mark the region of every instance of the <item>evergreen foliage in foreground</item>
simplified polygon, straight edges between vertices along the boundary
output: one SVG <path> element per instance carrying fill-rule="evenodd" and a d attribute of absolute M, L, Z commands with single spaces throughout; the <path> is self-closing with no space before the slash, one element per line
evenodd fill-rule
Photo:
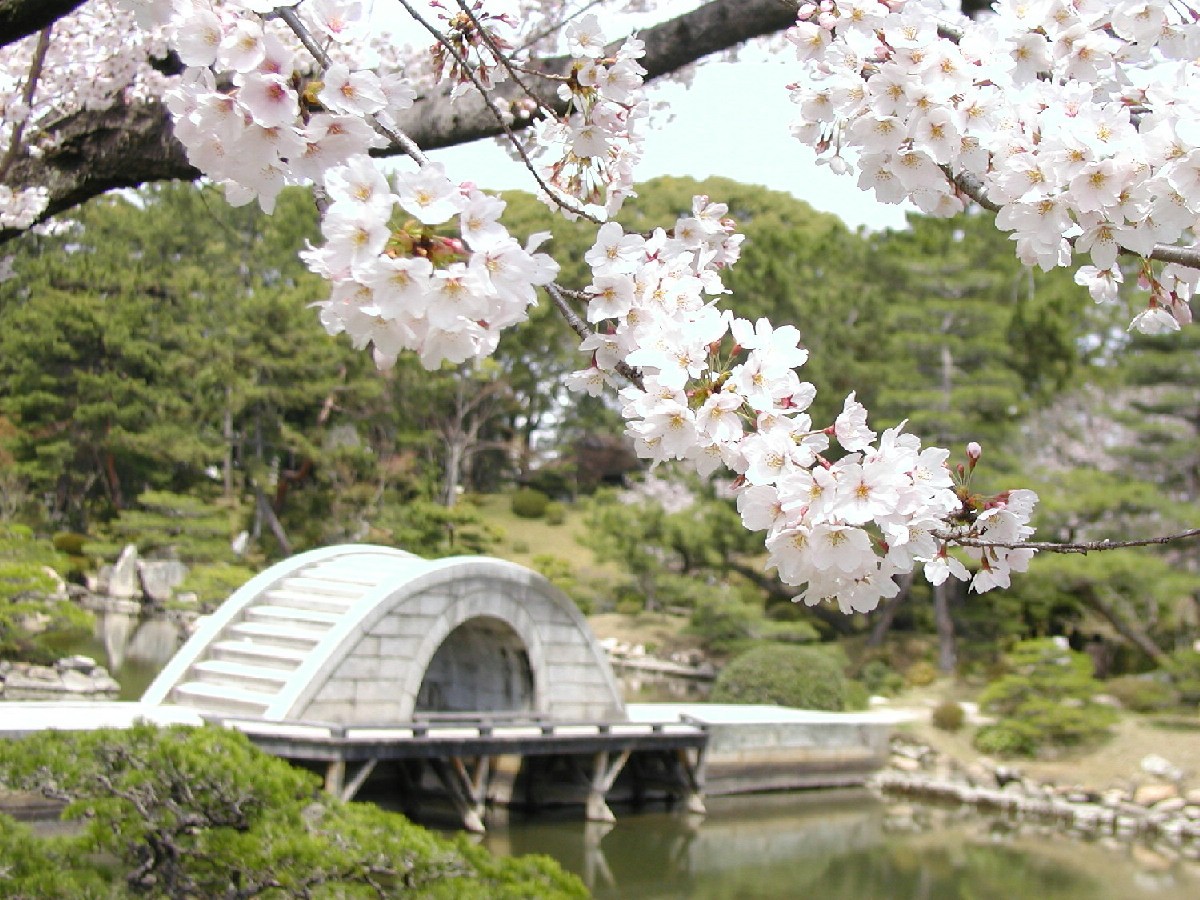
<path fill-rule="evenodd" d="M 163 729 L 141 724 L 131 729 L 76 733 L 44 732 L 24 739 L 0 741 L 0 788 L 37 791 L 69 801 L 64 816 L 82 823 L 78 834 L 40 839 L 27 828 L 0 815 L 0 871 L 5 873 L 3 895 L 15 898 L 284 898 L 420 897 L 429 898 L 562 898 L 587 896 L 582 884 L 545 857 L 496 858 L 463 839 L 448 841 L 372 804 L 343 804 L 320 791 L 316 777 L 260 752 L 241 734 L 212 727 Z"/>

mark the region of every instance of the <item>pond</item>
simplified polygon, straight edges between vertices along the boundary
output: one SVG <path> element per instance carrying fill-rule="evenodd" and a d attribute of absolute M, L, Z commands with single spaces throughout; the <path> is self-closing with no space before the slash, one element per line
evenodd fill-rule
<path fill-rule="evenodd" d="M 618 812 L 615 826 L 588 824 L 572 818 L 516 820 L 494 824 L 481 840 L 498 854 L 546 853 L 580 876 L 598 898 L 678 898 L 682 900 L 737 900 L 819 897 L 823 900 L 872 900 L 876 898 L 920 898 L 924 900 L 1012 900 L 1016 898 L 1099 900 L 1128 900 L 1139 897 L 1178 900 L 1200 897 L 1200 863 L 1174 859 L 1147 846 L 1076 840 L 1048 828 L 1022 829 L 1005 820 L 956 809 L 884 803 L 865 791 L 827 791 L 709 799 L 707 817 L 696 818 L 669 811 Z"/>

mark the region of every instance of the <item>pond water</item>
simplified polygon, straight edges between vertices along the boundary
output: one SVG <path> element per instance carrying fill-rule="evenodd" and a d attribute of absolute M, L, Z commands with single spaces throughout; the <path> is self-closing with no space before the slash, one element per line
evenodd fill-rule
<path fill-rule="evenodd" d="M 1145 846 L 1076 840 L 1050 829 L 1016 828 L 1013 823 L 964 811 L 882 802 L 865 791 L 796 793 L 709 799 L 707 817 L 696 818 L 669 811 L 617 812 L 617 824 L 609 826 L 545 817 L 490 825 L 482 843 L 498 854 L 546 853 L 580 876 L 598 898 L 678 898 L 682 900 L 765 900 L 818 897 L 823 900 L 893 898 L 997 900 L 1130 900 L 1136 898 L 1191 900 L 1200 896 L 1200 866 Z"/>
<path fill-rule="evenodd" d="M 95 626 L 93 634 L 69 648 L 69 653 L 90 656 L 107 669 L 120 686 L 119 701 L 134 701 L 139 699 L 160 671 L 173 656 L 186 638 L 181 625 L 166 616 L 147 616 L 115 611 L 94 612 Z"/>

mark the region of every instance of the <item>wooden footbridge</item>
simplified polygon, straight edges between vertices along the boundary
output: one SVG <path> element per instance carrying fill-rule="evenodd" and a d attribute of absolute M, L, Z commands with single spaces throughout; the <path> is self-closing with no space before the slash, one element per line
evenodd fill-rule
<path fill-rule="evenodd" d="M 428 561 L 388 547 L 349 545 L 316 550 L 279 563 L 251 580 L 198 628 L 143 696 L 142 704 L 190 708 L 203 719 L 238 728 L 266 751 L 322 771 L 327 789 L 345 798 L 383 790 L 389 802 L 411 803 L 437 785 L 467 828 L 481 829 L 484 804 L 583 803 L 589 819 L 612 820 L 605 797 L 621 777 L 634 793 L 660 789 L 702 812 L 706 728 L 693 722 L 629 723 L 613 670 L 574 604 L 538 573 L 504 561 L 480 557 Z"/>

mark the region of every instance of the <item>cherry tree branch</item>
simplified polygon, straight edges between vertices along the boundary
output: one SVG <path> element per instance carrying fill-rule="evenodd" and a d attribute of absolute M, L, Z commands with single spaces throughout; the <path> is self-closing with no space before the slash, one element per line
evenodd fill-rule
<path fill-rule="evenodd" d="M 1073 553 L 1086 555 L 1088 552 L 1168 544 L 1172 542 L 1200 536 L 1200 527 L 1169 535 L 1153 538 L 1122 541 L 1101 540 L 1097 541 L 1060 543 L 1056 542 L 1004 542 L 975 538 L 956 537 L 947 533 L 935 533 L 936 538 L 958 545 L 985 548 L 992 547 L 1008 549 L 1028 549 L 1044 552 L 1068 554 Z"/>
<path fill-rule="evenodd" d="M 42 128 L 51 141 L 39 156 L 24 154 L 15 159 L 4 182 L 15 191 L 40 185 L 50 191 L 45 219 L 110 190 L 163 180 L 199 178 L 200 172 L 188 163 L 183 147 L 172 137 L 170 115 L 160 99 L 131 101 L 115 96 L 108 107 L 76 111 Z M 778 32 L 795 24 L 795 5 L 775 0 L 711 0 L 697 9 L 642 31 L 639 36 L 647 48 L 641 61 L 649 81 L 753 38 Z M 481 97 L 464 96 L 451 103 L 448 86 L 417 100 L 413 107 L 396 118 L 396 127 L 426 151 L 501 135 L 504 129 Z M 517 85 L 505 82 L 492 93 L 494 104 L 501 109 L 524 93 Z M 541 68 L 553 75 L 567 72 L 569 56 L 538 61 Z M 59 9 L 58 15 L 48 17 L 51 22 L 80 4 L 45 0 L 44 6 Z M 548 79 L 530 87 L 553 97 L 555 85 Z M 0 244 L 20 233 L 19 229 L 0 229 Z M 10 6 L 39 6 L 38 0 L 7 0 Z"/>
<path fill-rule="evenodd" d="M 582 340 L 594 336 L 594 331 L 578 314 L 571 306 L 565 295 L 582 296 L 576 292 L 567 290 L 556 284 L 549 284 L 546 288 L 554 304 L 569 326 Z M 644 389 L 644 385 L 641 372 L 623 361 L 618 361 L 615 367 L 615 371 L 640 389 Z"/>
<path fill-rule="evenodd" d="M 83 4 L 84 0 L 0 0 L 0 46 L 7 46 L 44 29 Z"/>

